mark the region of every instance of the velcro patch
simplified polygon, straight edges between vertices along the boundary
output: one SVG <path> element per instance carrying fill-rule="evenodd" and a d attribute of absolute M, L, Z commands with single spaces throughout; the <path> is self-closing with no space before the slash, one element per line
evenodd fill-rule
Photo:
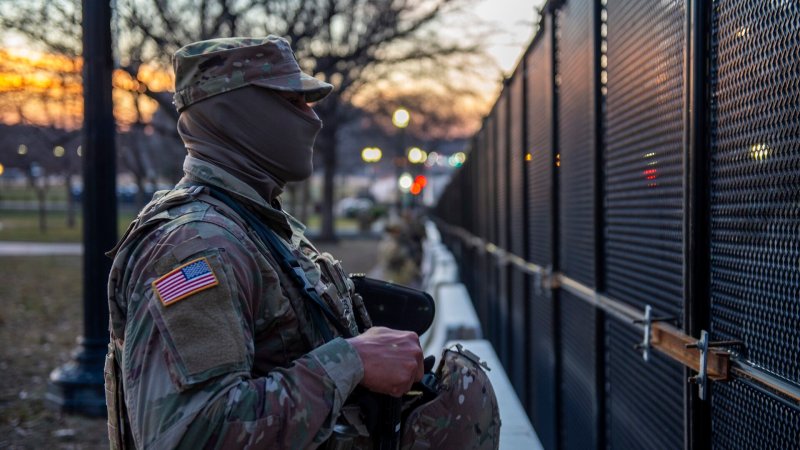
<path fill-rule="evenodd" d="M 219 281 L 210 266 L 206 258 L 200 258 L 189 262 L 175 269 L 155 280 L 152 284 L 153 289 L 162 303 L 167 306 L 175 303 L 194 294 L 218 285 Z"/>

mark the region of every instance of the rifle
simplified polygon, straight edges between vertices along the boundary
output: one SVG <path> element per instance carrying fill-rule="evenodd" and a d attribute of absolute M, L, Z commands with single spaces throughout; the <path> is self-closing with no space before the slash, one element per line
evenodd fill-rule
<path fill-rule="evenodd" d="M 417 289 L 367 277 L 363 274 L 351 274 L 350 277 L 355 286 L 355 292 L 361 296 L 373 325 L 414 332 L 420 335 L 427 331 L 433 321 L 435 313 L 435 304 L 433 298 L 427 293 Z M 363 392 L 359 401 L 366 416 L 374 419 L 369 426 L 376 450 L 395 450 L 400 447 L 401 415 L 403 399 L 379 394 Z M 429 372 L 433 364 L 433 358 L 426 358 L 425 372 Z"/>
<path fill-rule="evenodd" d="M 355 292 L 362 297 L 366 309 L 374 325 L 383 326 L 394 329 L 412 331 L 420 335 L 427 331 L 433 322 L 435 313 L 435 304 L 433 299 L 427 292 L 409 287 L 367 277 L 363 274 L 349 274 L 355 286 Z"/>

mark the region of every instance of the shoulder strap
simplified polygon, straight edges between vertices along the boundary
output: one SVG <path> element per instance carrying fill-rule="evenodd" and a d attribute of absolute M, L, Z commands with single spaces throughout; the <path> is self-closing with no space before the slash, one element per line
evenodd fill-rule
<path fill-rule="evenodd" d="M 245 208 L 224 192 L 211 186 L 206 185 L 212 197 L 222 202 L 234 211 L 252 227 L 261 238 L 275 256 L 284 271 L 291 277 L 300 288 L 305 298 L 316 307 L 309 308 L 312 320 L 322 334 L 325 341 L 327 342 L 333 339 L 330 329 L 326 324 L 320 312 L 326 316 L 329 322 L 333 324 L 341 335 L 348 337 L 353 337 L 350 332 L 319 296 L 315 289 L 308 280 L 304 271 L 294 255 L 278 237 L 273 230 L 263 224 L 254 213 Z"/>

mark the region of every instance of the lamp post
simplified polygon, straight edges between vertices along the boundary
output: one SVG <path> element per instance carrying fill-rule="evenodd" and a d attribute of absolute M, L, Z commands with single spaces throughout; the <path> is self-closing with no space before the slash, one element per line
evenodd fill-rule
<path fill-rule="evenodd" d="M 399 129 L 400 142 L 395 155 L 395 171 L 396 179 L 399 180 L 404 168 L 406 159 L 405 154 L 405 130 L 410 122 L 410 115 L 409 111 L 402 107 L 395 110 L 392 116 L 392 122 L 395 127 Z M 403 206 L 403 193 L 401 190 L 398 194 L 396 205 L 397 211 L 399 213 Z"/>
<path fill-rule="evenodd" d="M 67 412 L 76 412 L 93 416 L 103 416 L 106 412 L 103 370 L 108 340 L 107 276 L 112 262 L 103 254 L 116 243 L 116 212 L 115 181 L 116 173 L 115 130 L 111 94 L 113 65 L 111 47 L 111 2 L 93 2 L 83 0 L 84 112 L 84 134 L 82 147 L 86 154 L 83 160 L 84 185 L 83 194 L 84 235 L 83 276 L 84 331 L 72 360 L 51 372 L 47 400 Z"/>

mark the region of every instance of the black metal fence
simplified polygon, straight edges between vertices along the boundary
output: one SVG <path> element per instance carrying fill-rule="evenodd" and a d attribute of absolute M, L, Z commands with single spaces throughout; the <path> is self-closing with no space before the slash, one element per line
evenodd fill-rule
<path fill-rule="evenodd" d="M 435 214 L 446 241 L 461 264 L 461 272 L 485 327 L 546 448 L 765 448 L 800 448 L 800 2 L 783 0 L 566 0 L 547 3 L 535 38 L 472 142 L 468 159 L 437 204 Z"/>

